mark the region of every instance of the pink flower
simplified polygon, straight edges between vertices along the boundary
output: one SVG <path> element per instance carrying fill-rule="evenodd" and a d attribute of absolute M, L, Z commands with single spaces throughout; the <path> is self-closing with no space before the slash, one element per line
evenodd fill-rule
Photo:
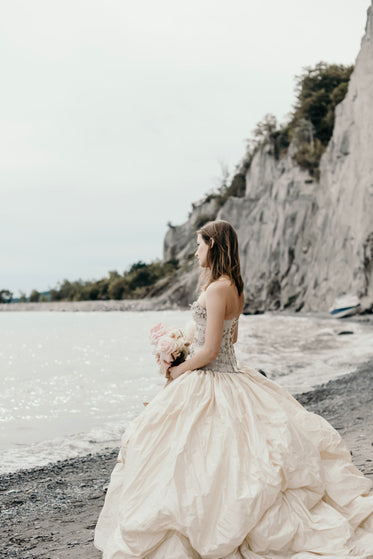
<path fill-rule="evenodd" d="M 173 328 L 167 329 L 166 324 L 159 322 L 150 330 L 150 341 L 155 346 L 154 350 L 155 358 L 160 370 L 160 373 L 167 376 L 167 372 L 174 362 L 179 363 L 185 360 L 189 352 L 189 348 L 188 347 L 191 341 L 179 328 Z"/>
<path fill-rule="evenodd" d="M 156 345 L 159 339 L 160 338 L 165 335 L 167 331 L 165 323 L 159 322 L 151 328 L 150 333 L 150 338 L 152 345 Z"/>
<path fill-rule="evenodd" d="M 177 351 L 178 347 L 178 344 L 174 341 L 176 340 L 166 335 L 164 335 L 158 340 L 157 347 L 157 351 L 161 354 L 161 358 L 166 356 L 169 358 L 168 361 L 172 360 L 172 354 Z"/>
<path fill-rule="evenodd" d="M 175 339 L 179 339 L 183 337 L 183 334 L 181 330 L 176 328 L 175 328 L 168 330 L 168 336 Z"/>

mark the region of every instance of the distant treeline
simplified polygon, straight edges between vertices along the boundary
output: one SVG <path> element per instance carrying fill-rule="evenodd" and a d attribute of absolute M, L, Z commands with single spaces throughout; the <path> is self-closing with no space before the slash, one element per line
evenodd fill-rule
<path fill-rule="evenodd" d="M 28 298 L 24 292 L 17 300 L 21 302 L 74 301 L 116 299 L 136 299 L 151 295 L 156 283 L 160 280 L 164 279 L 166 284 L 168 279 L 174 275 L 179 267 L 177 260 L 171 260 L 166 262 L 157 261 L 147 264 L 141 261 L 136 262 L 126 271 L 122 275 L 116 271 L 109 271 L 108 276 L 98 280 L 84 281 L 80 279 L 75 281 L 64 280 L 53 289 L 48 292 L 41 293 L 34 289 Z M 13 295 L 9 290 L 2 290 L 0 293 L 0 303 L 11 303 Z M 158 289 L 162 289 L 161 285 Z"/>
<path fill-rule="evenodd" d="M 110 271 L 108 277 L 95 281 L 84 281 L 80 280 L 71 282 L 65 279 L 58 287 L 50 291 L 50 297 L 52 301 L 58 301 L 62 300 L 73 301 L 91 300 L 114 299 L 118 300 L 123 299 L 142 298 L 150 294 L 154 286 L 160 279 L 172 276 L 178 268 L 178 260 L 171 260 L 166 262 L 155 261 L 149 264 L 139 261 L 131 266 L 128 271 L 125 271 L 122 275 L 116 271 Z"/>

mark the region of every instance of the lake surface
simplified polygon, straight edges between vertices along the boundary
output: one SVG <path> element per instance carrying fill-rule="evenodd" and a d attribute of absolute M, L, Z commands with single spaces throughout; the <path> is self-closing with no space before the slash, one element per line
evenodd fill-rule
<path fill-rule="evenodd" d="M 183 327 L 191 318 L 189 311 L 145 312 L 0 312 L 0 430 L 1 472 L 35 466 L 108 447 L 116 447 L 127 424 L 143 410 L 143 401 L 148 401 L 164 386 L 164 380 L 158 373 L 149 339 L 149 331 L 152 325 L 161 320 L 170 326 Z M 373 325 L 312 316 L 269 314 L 241 317 L 239 337 L 236 347 L 238 362 L 265 370 L 268 376 L 295 394 L 304 391 L 328 380 L 355 370 L 358 365 L 373 357 Z M 344 330 L 354 331 L 352 335 L 337 335 Z"/>

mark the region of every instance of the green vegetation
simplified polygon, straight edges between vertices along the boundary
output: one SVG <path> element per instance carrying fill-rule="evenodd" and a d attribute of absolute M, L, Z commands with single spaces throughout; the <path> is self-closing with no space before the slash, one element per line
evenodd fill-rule
<path fill-rule="evenodd" d="M 319 165 L 320 159 L 333 133 L 336 105 L 343 100 L 347 92 L 348 84 L 353 67 L 320 62 L 314 67 L 306 67 L 301 75 L 296 77 L 296 100 L 293 112 L 289 116 L 288 122 L 282 125 L 278 124 L 275 116 L 269 114 L 264 117 L 263 121 L 259 122 L 253 132 L 253 137 L 248 141 L 247 152 L 243 165 L 245 169 L 249 168 L 253 157 L 261 146 L 268 144 L 272 146 L 274 156 L 278 159 L 287 152 L 289 146 L 292 141 L 296 150 L 293 156 L 298 165 L 308 170 L 311 176 L 319 178 Z"/>
<path fill-rule="evenodd" d="M 174 276 L 178 268 L 178 260 L 171 260 L 167 262 L 155 261 L 149 264 L 140 261 L 134 264 L 126 271 L 122 275 L 115 271 L 110 271 L 108 277 L 95 281 L 87 281 L 79 280 L 71 282 L 66 279 L 56 288 L 51 290 L 50 295 L 52 301 L 71 301 L 117 299 L 137 299 L 150 295 L 156 283 L 163 278 Z"/>
<path fill-rule="evenodd" d="M 228 185 L 225 183 L 220 187 L 218 192 L 217 199 L 219 206 L 223 206 L 229 197 L 244 197 L 246 189 L 246 179 L 244 173 L 238 173 L 234 175 L 234 176 L 230 185 Z"/>
<path fill-rule="evenodd" d="M 6 289 L 2 289 L 4 290 L 0 290 L 0 304 L 10 303 L 11 302 L 13 297 L 13 293 L 10 291 Z"/>
<path fill-rule="evenodd" d="M 34 288 L 31 293 L 29 299 L 30 302 L 38 302 L 40 297 L 40 293 L 36 290 Z"/>
<path fill-rule="evenodd" d="M 244 197 L 246 189 L 246 178 L 244 173 L 238 171 L 234 176 L 230 184 L 228 184 L 228 176 L 223 177 L 222 184 L 217 190 L 206 195 L 204 199 L 206 203 L 212 200 L 216 200 L 216 207 L 215 212 L 208 214 L 204 214 L 197 218 L 195 224 L 195 228 L 196 230 L 203 226 L 208 221 L 215 219 L 219 210 L 230 197 Z"/>
<path fill-rule="evenodd" d="M 213 191 L 206 194 L 203 200 L 203 203 L 208 203 L 213 200 L 216 202 L 214 210 L 199 216 L 195 222 L 195 228 L 196 230 L 204 225 L 208 221 L 215 219 L 219 210 L 230 197 L 244 197 L 246 189 L 246 180 L 245 173 L 240 170 L 234 175 L 232 180 L 229 184 L 229 175 L 228 167 L 221 163 L 221 177 L 219 180 L 220 186 Z M 192 209 L 194 210 L 196 206 L 192 203 Z"/>
<path fill-rule="evenodd" d="M 328 64 L 321 62 L 314 67 L 306 67 L 302 75 L 296 77 L 296 82 L 297 100 L 295 105 L 294 120 L 295 125 L 303 119 L 311 123 L 314 129 L 315 137 L 319 139 L 322 145 L 326 146 L 332 136 L 334 125 L 334 114 L 336 105 L 343 100 L 347 92 L 348 84 L 353 68 L 353 66 L 346 67 L 342 65 Z"/>
<path fill-rule="evenodd" d="M 296 76 L 296 99 L 293 111 L 289 115 L 286 124 L 279 124 L 275 116 L 271 114 L 265 115 L 262 121 L 258 122 L 250 138 L 247 142 L 247 151 L 238 171 L 228 185 L 228 172 L 223 168 L 223 175 L 220 187 L 214 192 L 207 194 L 204 201 L 216 200 L 217 206 L 215 214 L 209 217 L 214 220 L 220 207 L 224 205 L 229 197 L 244 197 L 246 188 L 245 175 L 251 164 L 253 157 L 262 146 L 269 145 L 276 160 L 287 154 L 289 146 L 292 142 L 295 149 L 293 156 L 294 161 L 301 167 L 307 170 L 312 177 L 319 178 L 319 162 L 333 133 L 335 114 L 335 108 L 345 97 L 353 67 L 321 62 L 313 67 L 305 67 L 301 75 Z M 201 216 L 196 224 L 196 228 L 200 227 L 205 216 Z"/>

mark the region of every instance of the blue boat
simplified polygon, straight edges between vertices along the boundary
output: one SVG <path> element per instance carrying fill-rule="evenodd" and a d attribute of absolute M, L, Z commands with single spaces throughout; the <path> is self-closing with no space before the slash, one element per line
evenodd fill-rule
<path fill-rule="evenodd" d="M 330 315 L 336 318 L 342 318 L 355 315 L 359 311 L 360 307 L 360 302 L 357 296 L 353 295 L 344 295 L 336 299 L 334 303 L 330 310 Z"/>

